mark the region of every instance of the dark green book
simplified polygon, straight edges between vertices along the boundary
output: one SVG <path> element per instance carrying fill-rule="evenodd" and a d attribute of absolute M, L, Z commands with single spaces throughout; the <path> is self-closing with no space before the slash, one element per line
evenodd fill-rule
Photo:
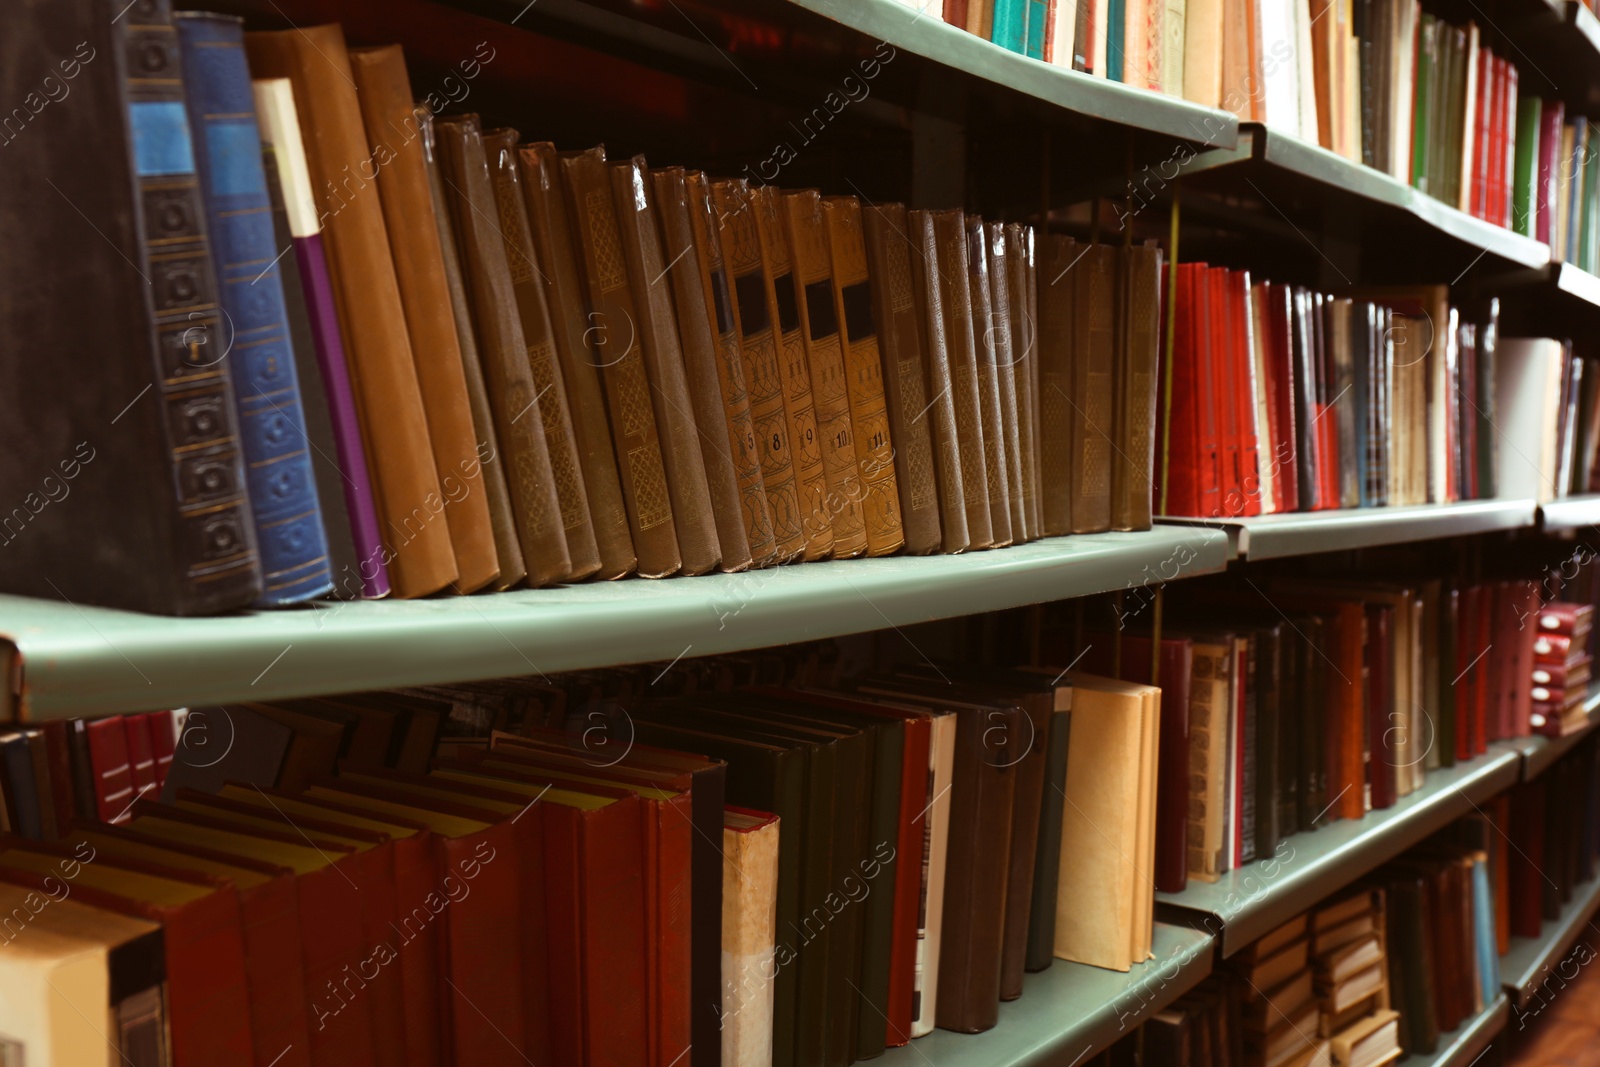
<path fill-rule="evenodd" d="M 1433 15 L 1423 14 L 1420 21 L 1414 78 L 1415 87 L 1412 138 L 1411 184 L 1422 192 L 1429 192 L 1431 133 L 1433 123 L 1439 118 L 1434 112 L 1435 69 L 1438 64 L 1438 52 L 1439 22 Z"/>
<path fill-rule="evenodd" d="M 1539 210 L 1553 210 L 1553 206 L 1539 205 L 1538 182 L 1540 123 L 1543 107 L 1539 96 L 1528 95 L 1519 97 L 1517 107 L 1514 154 L 1514 172 L 1512 196 L 1512 229 L 1517 233 L 1531 237 L 1535 234 L 1536 214 Z"/>

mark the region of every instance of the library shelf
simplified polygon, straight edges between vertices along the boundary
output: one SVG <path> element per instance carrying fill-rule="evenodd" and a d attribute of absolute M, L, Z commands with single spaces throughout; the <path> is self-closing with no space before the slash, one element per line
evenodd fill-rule
<path fill-rule="evenodd" d="M 855 633 L 1111 591 L 1220 570 L 1226 565 L 1227 538 L 1221 531 L 1161 525 L 1149 531 L 1075 536 L 959 556 L 896 557 L 812 563 L 729 574 L 655 580 L 636 579 L 483 595 L 404 601 L 332 602 L 213 618 L 167 618 L 37 599 L 0 596 L 0 646 L 9 641 L 10 716 L 32 720 L 530 675 L 730 652 Z"/>
<path fill-rule="evenodd" d="M 1351 881 L 1388 860 L 1517 781 L 1522 761 L 1520 749 L 1498 742 L 1484 755 L 1460 765 L 1428 771 L 1423 786 L 1386 809 L 1371 812 L 1360 820 L 1340 820 L 1310 832 L 1283 837 L 1273 859 L 1246 864 L 1211 883 L 1191 879 L 1182 894 L 1157 893 L 1157 916 L 1171 922 L 1184 912 L 1219 935 L 1221 956 L 1227 957 L 1306 910 Z"/>
<path fill-rule="evenodd" d="M 1579 531 L 1600 525 L 1600 494 L 1582 494 L 1545 503 L 1539 506 L 1539 525 L 1547 532 Z"/>
<path fill-rule="evenodd" d="M 1513 937 L 1508 952 L 1501 957 L 1501 976 L 1514 1010 L 1521 1019 L 1542 984 L 1553 977 L 1559 982 L 1571 981 L 1577 972 L 1564 974 L 1554 970 L 1579 938 L 1585 926 L 1595 930 L 1590 920 L 1600 906 L 1600 876 L 1579 884 L 1557 920 L 1547 921 L 1537 938 Z"/>
<path fill-rule="evenodd" d="M 1440 1035 L 1434 1053 L 1414 1055 L 1403 1060 L 1405 1067 L 1468 1067 L 1475 1063 L 1484 1050 L 1506 1027 L 1510 1014 L 1510 1003 L 1505 993 L 1499 992 L 1483 1010 L 1465 1021 L 1453 1031 Z"/>
<path fill-rule="evenodd" d="M 889 1049 L 879 1063 L 887 1067 L 1012 1067 L 1070 1067 L 1109 1045 L 1198 984 L 1212 972 L 1214 938 L 1202 930 L 1157 922 L 1153 929 L 1153 959 L 1134 966 L 1126 973 L 1056 959 L 1044 972 L 1028 975 L 1021 998 L 1000 1005 L 998 1025 L 978 1035 L 938 1030 L 903 1047 Z"/>
<path fill-rule="evenodd" d="M 1557 290 L 1595 308 L 1600 308 L 1600 278 L 1570 263 L 1554 261 L 1547 266 L 1547 276 Z M 1587 13 L 1587 9 L 1583 9 L 1591 22 L 1595 21 L 1595 16 Z"/>
<path fill-rule="evenodd" d="M 1222 529 L 1228 532 L 1231 558 L 1257 559 L 1278 558 L 1523 528 L 1534 524 L 1535 506 L 1533 499 L 1493 499 L 1399 507 L 1363 508 L 1277 514 L 1243 518 L 1216 519 L 1160 518 L 1161 523 L 1193 524 Z"/>
<path fill-rule="evenodd" d="M 1522 780 L 1529 781 L 1539 776 L 1600 724 L 1600 717 L 1595 716 L 1600 707 L 1600 692 L 1592 695 L 1584 702 L 1586 721 L 1579 729 L 1558 738 L 1549 738 L 1537 735 L 1522 739 L 1519 744 L 1523 759 Z"/>
<path fill-rule="evenodd" d="M 1592 58 L 1600 60 L 1600 19 L 1581 0 L 1564 0 L 1564 20 L 1582 40 L 1592 54 Z"/>

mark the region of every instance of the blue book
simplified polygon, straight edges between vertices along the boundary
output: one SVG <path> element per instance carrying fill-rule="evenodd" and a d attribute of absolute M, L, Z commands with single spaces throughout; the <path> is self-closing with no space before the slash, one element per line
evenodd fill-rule
<path fill-rule="evenodd" d="M 1494 901 L 1490 888 L 1486 857 L 1479 855 L 1474 858 L 1472 876 L 1475 940 L 1479 977 L 1486 1005 L 1501 987 Z"/>
<path fill-rule="evenodd" d="M 40 840 L 44 838 L 41 821 L 38 791 L 27 735 L 17 731 L 0 740 L 0 750 L 3 754 L 4 769 L 10 785 L 14 807 L 11 814 L 15 831 L 25 838 Z"/>
<path fill-rule="evenodd" d="M 1019 54 L 1023 54 L 1026 46 L 1027 29 L 1026 20 L 1029 0 L 993 0 L 991 41 Z"/>
<path fill-rule="evenodd" d="M 271 207 L 240 20 L 232 16 L 185 12 L 176 14 L 186 101 L 224 313 L 223 351 L 230 365 L 247 485 L 263 575 L 262 606 L 295 603 L 326 594 L 333 588 L 328 546 L 320 512 L 278 265 Z"/>
<path fill-rule="evenodd" d="M 1026 56 L 1044 61 L 1044 44 L 1050 9 L 1050 0 L 1027 0 L 1026 35 Z"/>
<path fill-rule="evenodd" d="M 1126 7 L 1125 0 L 1107 0 L 1107 21 L 1106 76 L 1109 81 L 1124 82 L 1124 52 L 1126 33 Z"/>

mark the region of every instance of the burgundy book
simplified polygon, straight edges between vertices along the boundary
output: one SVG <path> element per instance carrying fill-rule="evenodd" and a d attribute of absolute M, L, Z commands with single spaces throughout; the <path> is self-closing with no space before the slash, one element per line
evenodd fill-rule
<path fill-rule="evenodd" d="M 1390 605 L 1367 604 L 1368 725 L 1368 784 L 1370 792 L 1370 807 L 1375 810 L 1390 807 L 1395 803 L 1397 790 L 1396 773 L 1395 733 L 1391 728 L 1391 716 L 1397 710 L 1393 706 L 1391 625 L 1394 610 Z"/>

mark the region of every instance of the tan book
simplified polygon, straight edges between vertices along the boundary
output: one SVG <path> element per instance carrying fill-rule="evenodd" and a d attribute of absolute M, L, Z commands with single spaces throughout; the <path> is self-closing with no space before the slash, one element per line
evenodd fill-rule
<path fill-rule="evenodd" d="M 880 556 L 898 551 L 905 543 L 895 458 L 898 440 L 893 434 L 887 410 L 884 367 L 873 308 L 860 204 L 854 196 L 826 197 L 822 205 L 832 263 L 833 297 L 844 346 L 847 385 L 858 472 L 866 487 L 863 509 L 869 555 Z"/>
<path fill-rule="evenodd" d="M 1237 973 L 1245 980 L 1253 996 L 1262 996 L 1266 990 L 1279 986 L 1306 969 L 1308 961 L 1308 942 L 1301 940 L 1290 944 L 1270 955 L 1239 961 Z"/>
<path fill-rule="evenodd" d="M 532 244 L 517 153 L 518 132 L 514 129 L 498 129 L 483 133 L 484 153 L 493 185 L 500 231 L 517 311 L 522 327 L 527 363 L 531 371 L 560 509 L 560 520 L 571 563 L 569 580 L 581 580 L 597 574 L 602 564 L 593 528 L 562 368 L 556 354 L 553 322 L 539 277 L 544 271 Z"/>
<path fill-rule="evenodd" d="M 1315 1034 L 1316 1028 L 1316 1009 L 1311 971 L 1303 968 L 1272 988 L 1247 994 L 1241 1001 L 1241 1019 L 1247 1031 L 1270 1032 L 1281 1026 L 1284 1020 L 1296 1015 L 1308 1005 L 1313 1014 L 1306 1032 Z"/>
<path fill-rule="evenodd" d="M 1264 956 L 1272 953 L 1293 941 L 1305 936 L 1308 929 L 1309 913 L 1304 913 L 1259 938 L 1243 951 L 1255 952 Z"/>
<path fill-rule="evenodd" d="M 1376 1067 L 1399 1057 L 1401 1053 L 1398 1028 L 1399 1012 L 1384 1008 L 1341 1029 L 1331 1037 L 1330 1042 L 1334 1063 L 1342 1067 Z"/>
<path fill-rule="evenodd" d="M 1384 956 L 1382 941 L 1376 932 L 1370 932 L 1365 936 L 1339 946 L 1319 951 L 1315 961 L 1314 968 L 1319 984 L 1335 985 L 1383 960 Z M 1343 929 L 1347 924 L 1342 924 L 1334 930 Z"/>
<path fill-rule="evenodd" d="M 1111 529 L 1128 531 L 1148 530 L 1152 523 L 1152 474 L 1154 466 L 1156 389 L 1160 327 L 1160 286 L 1162 253 L 1155 245 L 1140 245 L 1121 249 L 1122 319 L 1114 373 L 1115 418 L 1115 447 L 1112 452 Z"/>
<path fill-rule="evenodd" d="M 1227 87 L 1233 88 L 1235 79 L 1229 60 L 1233 57 L 1229 50 L 1232 46 L 1224 37 L 1224 4 L 1231 0 L 1188 0 L 1186 7 L 1182 94 L 1186 100 L 1207 107 L 1216 107 L 1225 102 L 1225 67 L 1229 73 Z M 1241 64 L 1241 72 L 1248 69 L 1248 53 Z"/>
<path fill-rule="evenodd" d="M 925 325 L 916 300 L 912 261 L 914 249 L 906 232 L 908 224 L 903 204 L 884 204 L 867 207 L 862 213 L 874 318 L 881 357 L 886 412 L 889 421 L 905 551 L 916 556 L 940 550 L 941 544 L 939 491 L 933 452 L 933 413 L 929 410 L 925 366 Z"/>
<path fill-rule="evenodd" d="M 834 558 L 848 558 L 864 554 L 868 545 L 863 510 L 869 487 L 857 463 L 855 434 L 851 415 L 842 334 L 833 295 L 832 264 L 820 196 L 815 190 L 780 193 L 780 209 L 791 255 L 791 285 L 806 361 L 827 492 L 821 505 L 825 515 L 808 514 L 808 521 L 832 526 Z"/>
<path fill-rule="evenodd" d="M 967 264 L 968 256 L 963 214 L 959 211 L 932 212 L 937 252 L 937 274 L 943 318 L 943 332 L 948 356 L 969 543 L 969 549 L 993 548 L 995 539 L 989 504 L 990 495 L 985 460 L 984 431 Z"/>
<path fill-rule="evenodd" d="M 1223 849 L 1225 818 L 1228 710 L 1233 653 L 1226 643 L 1196 640 L 1193 645 L 1193 668 L 1190 686 L 1189 719 L 1191 735 L 1191 754 L 1203 753 L 1203 763 L 1191 758 L 1190 788 L 1187 827 L 1188 876 L 1202 881 L 1215 881 L 1230 867 Z"/>
<path fill-rule="evenodd" d="M 724 1064 L 759 1065 L 772 1063 L 772 1029 L 779 835 L 783 829 L 776 815 L 730 807 L 725 809 L 723 830 L 722 949 L 723 984 L 721 1053 Z"/>
<path fill-rule="evenodd" d="M 1016 364 L 1019 358 L 1020 342 L 1014 332 L 1015 322 L 1012 306 L 1011 271 L 1012 249 L 1008 246 L 1007 229 L 1001 222 L 983 225 L 991 310 L 989 332 L 992 341 L 1003 440 L 1005 444 L 1005 473 L 1013 543 L 1024 543 L 1033 539 L 1027 508 L 1024 501 L 1023 458 L 1024 445 Z M 1018 291 L 1017 299 L 1026 300 L 1025 292 Z"/>
<path fill-rule="evenodd" d="M 422 117 L 419 132 L 423 140 L 435 227 L 439 238 L 442 261 L 474 429 L 480 480 L 486 501 L 499 569 L 493 588 L 499 592 L 521 583 L 527 577 L 505 473 L 506 463 L 497 448 L 493 416 L 471 319 L 470 305 L 461 272 L 458 248 L 440 173 L 433 119 L 430 113 Z"/>
<path fill-rule="evenodd" d="M 1366 912 L 1335 926 L 1315 932 L 1312 942 L 1312 953 L 1319 958 L 1368 936 L 1375 935 L 1378 921 L 1381 917 L 1375 912 Z"/>
<path fill-rule="evenodd" d="M 995 342 L 995 313 L 991 298 L 986 232 L 981 218 L 968 215 L 965 219 L 967 264 L 966 277 L 968 286 L 979 401 L 979 416 L 982 427 L 983 460 L 988 507 L 994 548 L 1013 544 L 1014 537 L 1011 518 L 1008 454 L 1014 446 L 1003 420 Z"/>
<path fill-rule="evenodd" d="M 1325 1033 L 1330 1034 L 1343 1024 L 1342 1016 L 1368 999 L 1383 992 L 1386 988 L 1385 965 L 1380 955 L 1379 960 L 1365 969 L 1350 974 L 1332 985 L 1323 988 L 1318 979 Z"/>
<path fill-rule="evenodd" d="M 1365 913 L 1375 910 L 1374 896 L 1371 892 L 1360 891 L 1321 907 L 1311 914 L 1311 924 L 1314 931 L 1329 930 Z"/>
<path fill-rule="evenodd" d="M 806 541 L 805 561 L 823 559 L 835 550 L 822 445 L 797 301 L 794 297 L 793 263 L 788 231 L 781 208 L 781 193 L 768 185 L 748 191 L 756 224 L 767 290 L 768 318 L 772 324 L 789 417 L 794 463 Z"/>
<path fill-rule="evenodd" d="M 480 125 L 475 114 L 437 118 L 435 127 L 447 197 L 458 242 L 491 404 L 494 410 L 498 447 L 506 456 L 508 483 L 529 584 L 546 585 L 568 580 L 573 572 L 561 521 L 560 503 L 550 460 L 536 386 L 528 360 L 525 338 L 516 308 L 511 276 L 497 222 L 496 200 L 484 151 Z"/>
<path fill-rule="evenodd" d="M 1043 536 L 1061 536 L 1072 532 L 1071 458 L 1072 404 L 1072 345 L 1077 271 L 1087 250 L 1069 237 L 1045 234 L 1042 238 L 1038 286 L 1039 468 Z"/>
<path fill-rule="evenodd" d="M 1005 225 L 1013 373 L 1016 390 L 1020 452 L 1021 494 L 1030 540 L 1044 536 L 1038 465 L 1038 365 L 1036 266 L 1036 236 L 1032 227 L 1013 223 Z"/>
<path fill-rule="evenodd" d="M 601 368 L 622 490 L 639 574 L 644 577 L 662 577 L 676 573 L 682 564 L 648 374 L 636 335 L 639 318 L 631 291 L 603 148 L 598 146 L 585 151 L 561 154 L 559 161 L 582 285 L 591 359 Z"/>
<path fill-rule="evenodd" d="M 773 552 L 771 527 L 742 370 L 733 363 L 738 357 L 726 348 L 733 333 L 731 316 L 726 318 L 726 332 L 717 329 L 715 302 L 696 250 L 688 187 L 682 167 L 656 169 L 651 175 L 679 328 L 679 337 L 704 459 L 724 571 L 742 571 L 755 563 L 758 551 L 764 562 Z M 727 315 L 726 285 L 721 306 Z"/>
<path fill-rule="evenodd" d="M 1075 282 L 1071 385 L 1069 390 L 1070 422 L 1069 483 L 1072 490 L 1072 533 L 1097 533 L 1111 528 L 1112 441 L 1114 409 L 1116 249 L 1103 245 L 1091 245 L 1073 272 Z"/>
<path fill-rule="evenodd" d="M 397 45 L 349 51 L 368 142 L 372 147 L 378 189 L 437 472 L 444 497 L 444 510 L 458 573 L 455 589 L 465 594 L 497 582 L 499 567 L 486 495 L 476 480 L 480 470 L 474 425 L 436 226 L 414 224 L 431 214 L 431 196 L 420 124 L 429 114 L 414 107 L 402 49 Z"/>
<path fill-rule="evenodd" d="M 929 422 L 937 487 L 942 551 L 952 554 L 965 551 L 970 545 L 958 427 L 949 357 L 943 284 L 938 269 L 938 239 L 932 212 L 914 211 L 905 214 L 908 239 L 916 255 L 912 260 L 915 305 L 924 337 L 921 351 L 923 382 L 928 400 L 920 415 Z"/>
<path fill-rule="evenodd" d="M 580 271 L 575 257 L 573 229 L 564 197 L 556 150 L 551 143 L 542 142 L 521 146 L 518 152 L 523 170 L 522 185 L 532 240 L 553 328 L 554 341 L 567 394 L 592 529 L 602 565 L 594 577 L 610 580 L 632 573 L 637 563 L 601 381 L 602 370 L 589 345 L 590 320 L 584 301 Z"/>
<path fill-rule="evenodd" d="M 744 180 L 714 182 L 710 187 L 712 201 L 707 236 L 715 228 L 732 297 L 730 308 L 750 396 L 751 413 L 761 457 L 763 481 L 772 522 L 777 562 L 802 557 L 806 547 L 799 482 L 791 449 L 792 427 L 779 359 L 776 333 L 768 304 L 766 276 L 752 200 Z M 709 251 L 712 247 L 709 241 L 702 243 Z"/>
<path fill-rule="evenodd" d="M 324 220 L 323 238 L 373 481 L 394 596 L 415 597 L 437 592 L 459 578 L 447 522 L 430 522 L 429 503 L 443 500 L 380 198 L 366 194 L 372 162 L 343 33 L 337 24 L 246 34 L 246 48 L 253 78 L 288 78 L 292 83 L 319 214 Z"/>
<path fill-rule="evenodd" d="M 1244 1043 L 1248 1062 L 1258 1063 L 1263 1067 L 1280 1067 L 1315 1047 L 1318 1041 L 1317 1030 L 1318 1016 L 1316 1002 L 1307 1001 L 1282 1016 L 1274 1016 L 1275 1025 L 1271 1029 L 1257 1033 L 1246 1030 Z"/>

